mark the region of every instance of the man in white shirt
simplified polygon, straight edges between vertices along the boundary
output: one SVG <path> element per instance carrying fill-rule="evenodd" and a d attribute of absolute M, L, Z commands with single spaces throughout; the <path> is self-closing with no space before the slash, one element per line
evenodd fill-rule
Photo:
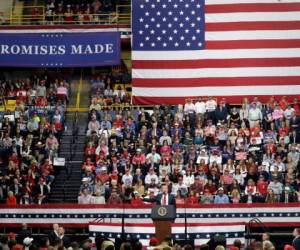
<path fill-rule="evenodd" d="M 196 114 L 201 118 L 202 121 L 204 118 L 204 117 L 206 110 L 206 105 L 204 101 L 203 101 L 201 97 L 200 97 L 195 104 L 195 110 Z"/>
<path fill-rule="evenodd" d="M 213 121 L 214 125 L 215 123 L 215 111 L 217 106 L 217 102 L 210 96 L 206 102 L 206 104 L 207 118 Z"/>
<path fill-rule="evenodd" d="M 191 114 L 193 114 L 195 111 L 195 106 L 190 98 L 188 98 L 186 103 L 185 104 L 184 109 L 184 113 Z"/>
<path fill-rule="evenodd" d="M 145 183 L 146 185 L 150 185 L 151 183 L 151 179 L 155 179 L 155 184 L 157 185 L 159 181 L 158 176 L 156 174 L 154 170 L 154 167 L 150 167 L 149 171 L 146 176 L 145 179 Z"/>
<path fill-rule="evenodd" d="M 153 146 L 151 152 L 146 155 L 146 160 L 147 164 L 150 164 L 151 166 L 155 166 L 154 165 L 158 167 L 159 162 L 160 164 L 161 156 L 156 152 L 156 148 L 157 147 Z"/>
<path fill-rule="evenodd" d="M 250 128 L 253 128 L 254 126 L 259 124 L 262 119 L 262 115 L 261 110 L 257 107 L 255 102 L 253 103 L 252 104 L 252 108 L 250 108 L 249 113 L 249 120 Z"/>

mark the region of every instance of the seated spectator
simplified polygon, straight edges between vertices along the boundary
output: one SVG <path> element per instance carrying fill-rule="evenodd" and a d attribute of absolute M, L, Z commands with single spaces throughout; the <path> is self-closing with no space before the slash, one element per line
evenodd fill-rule
<path fill-rule="evenodd" d="M 233 188 L 230 194 L 231 202 L 234 204 L 240 203 L 240 201 L 241 197 L 239 189 L 235 188 Z"/>
<path fill-rule="evenodd" d="M 201 195 L 200 202 L 203 204 L 212 204 L 214 202 L 214 198 L 212 194 L 210 193 L 209 189 L 205 189 L 203 195 Z"/>
<path fill-rule="evenodd" d="M 229 198 L 225 193 L 224 195 L 224 190 L 221 186 L 218 190 L 217 194 L 214 199 L 214 203 L 217 204 L 228 204 L 229 202 Z"/>
<path fill-rule="evenodd" d="M 49 189 L 49 185 L 48 187 L 45 183 L 45 179 L 42 177 L 40 177 L 39 180 L 38 184 L 35 187 L 35 191 L 34 189 L 35 194 L 35 198 L 36 198 L 38 204 L 46 203 L 47 201 L 48 195 L 50 190 Z"/>
<path fill-rule="evenodd" d="M 121 198 L 119 194 L 116 191 L 116 189 L 112 189 L 111 192 L 110 197 L 108 199 L 107 204 L 112 205 L 118 205 L 123 203 Z"/>
<path fill-rule="evenodd" d="M 8 196 L 6 200 L 6 204 L 9 205 L 15 205 L 17 204 L 17 200 L 16 197 L 15 197 L 13 192 L 11 191 L 10 190 L 7 194 Z"/>

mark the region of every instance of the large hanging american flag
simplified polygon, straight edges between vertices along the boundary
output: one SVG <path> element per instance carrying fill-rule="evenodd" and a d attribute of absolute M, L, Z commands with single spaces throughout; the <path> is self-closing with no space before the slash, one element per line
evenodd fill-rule
<path fill-rule="evenodd" d="M 278 96 L 287 95 L 291 98 L 300 96 L 300 0 L 206 0 L 144 0 L 132 0 L 132 29 L 133 47 L 132 52 L 133 102 L 140 104 L 175 104 L 184 102 L 185 98 L 203 96 L 226 97 L 229 102 L 241 102 L 243 97 L 259 96 L 261 100 L 266 101 L 271 95 Z"/>

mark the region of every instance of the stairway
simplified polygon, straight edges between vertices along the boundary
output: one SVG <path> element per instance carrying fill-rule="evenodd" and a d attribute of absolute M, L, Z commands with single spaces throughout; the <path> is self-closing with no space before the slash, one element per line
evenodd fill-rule
<path fill-rule="evenodd" d="M 86 129 L 88 118 L 88 113 L 82 113 L 76 115 L 78 119 L 77 124 L 73 124 L 73 120 L 70 116 L 74 117 L 75 113 L 67 114 L 66 125 L 67 129 L 64 133 L 60 142 L 60 150 L 59 157 L 64 157 L 66 160 L 66 165 L 64 168 L 59 170 L 54 183 L 49 200 L 50 203 L 76 203 L 78 195 L 80 184 L 81 186 L 82 173 L 81 169 L 84 158 L 84 152 L 86 136 Z"/>

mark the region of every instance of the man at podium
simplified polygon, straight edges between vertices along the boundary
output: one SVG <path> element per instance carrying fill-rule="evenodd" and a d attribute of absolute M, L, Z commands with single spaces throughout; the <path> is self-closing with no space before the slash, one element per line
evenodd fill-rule
<path fill-rule="evenodd" d="M 168 193 L 168 186 L 164 184 L 161 188 L 161 193 L 156 196 L 157 197 L 151 198 L 145 198 L 144 201 L 153 202 L 157 204 L 152 207 L 151 216 L 155 226 L 155 232 L 157 239 L 161 242 L 167 237 L 171 237 L 172 233 L 171 227 L 176 217 L 176 203 L 175 196 L 171 194 Z"/>
<path fill-rule="evenodd" d="M 157 205 L 176 205 L 176 200 L 174 195 L 168 193 L 168 187 L 167 185 L 163 185 L 161 188 L 161 193 L 157 195 L 156 200 Z"/>
<path fill-rule="evenodd" d="M 145 198 L 144 201 L 150 202 L 154 202 L 158 205 L 172 205 L 176 206 L 176 202 L 175 197 L 174 195 L 168 193 L 168 186 L 166 185 L 162 185 L 161 189 L 161 193 L 160 193 L 154 198 Z"/>

